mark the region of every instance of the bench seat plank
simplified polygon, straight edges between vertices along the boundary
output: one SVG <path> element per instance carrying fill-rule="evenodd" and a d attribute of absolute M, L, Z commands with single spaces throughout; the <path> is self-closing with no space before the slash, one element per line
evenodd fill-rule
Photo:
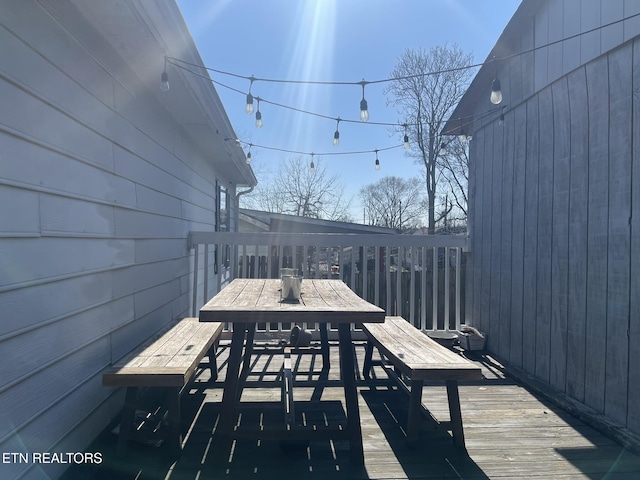
<path fill-rule="evenodd" d="M 209 351 L 222 332 L 223 324 L 218 322 L 199 322 L 197 318 L 186 318 L 159 334 L 147 344 L 140 347 L 115 364 L 103 374 L 103 386 L 154 386 L 181 387 L 186 384 L 202 359 Z"/>
<path fill-rule="evenodd" d="M 448 380 L 478 380 L 482 378 L 480 367 L 462 358 L 457 354 L 439 344 L 415 328 L 402 317 L 391 316 L 386 318 L 385 323 L 374 323 L 362 324 L 363 329 L 369 338 L 384 355 L 407 376 L 412 379 L 441 381 Z"/>

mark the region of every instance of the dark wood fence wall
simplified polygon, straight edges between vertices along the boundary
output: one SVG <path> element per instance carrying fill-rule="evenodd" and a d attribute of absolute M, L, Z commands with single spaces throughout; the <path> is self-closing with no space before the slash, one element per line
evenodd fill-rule
<path fill-rule="evenodd" d="M 475 132 L 471 145 L 471 253 L 468 258 L 467 321 L 488 333 L 488 349 L 606 417 L 640 435 L 640 289 L 640 40 L 632 40 L 562 77 L 520 103 L 505 107 L 503 125 L 488 123 Z"/>

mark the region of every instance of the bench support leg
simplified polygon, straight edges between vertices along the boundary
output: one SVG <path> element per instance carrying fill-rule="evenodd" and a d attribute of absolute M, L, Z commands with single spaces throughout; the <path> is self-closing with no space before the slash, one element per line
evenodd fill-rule
<path fill-rule="evenodd" d="M 284 409 L 284 417 L 286 429 L 288 431 L 292 430 L 295 426 L 295 413 L 293 399 L 293 377 L 291 363 L 291 352 L 290 348 L 285 348 L 284 352 L 283 371 L 282 383 L 281 398 Z"/>
<path fill-rule="evenodd" d="M 451 421 L 451 427 L 454 443 L 456 446 L 465 447 L 465 442 L 463 429 L 459 396 L 458 385 L 456 380 L 447 380 L 446 385 Z"/>
<path fill-rule="evenodd" d="M 136 402 L 138 391 L 138 387 L 127 387 L 125 397 L 125 401 L 121 416 L 120 428 L 117 445 L 117 451 L 118 455 L 123 455 L 126 451 L 127 446 L 133 429 L 133 423 L 135 419 Z"/>
<path fill-rule="evenodd" d="M 178 452 L 182 450 L 181 420 L 180 401 L 180 388 L 167 388 L 166 396 L 169 426 L 169 436 L 170 434 L 169 442 L 172 449 Z"/>
<path fill-rule="evenodd" d="M 367 341 L 363 366 L 363 378 L 369 381 L 372 367 L 372 359 L 374 346 L 371 341 Z"/>
<path fill-rule="evenodd" d="M 409 407 L 407 426 L 407 440 L 410 446 L 414 446 L 418 443 L 420 429 L 423 420 L 422 401 L 423 380 L 411 380 L 410 392 Z"/>
<path fill-rule="evenodd" d="M 208 354 L 209 360 L 209 364 L 211 375 L 211 381 L 216 381 L 218 378 L 217 360 L 216 353 L 219 343 L 219 337 L 210 348 Z"/>

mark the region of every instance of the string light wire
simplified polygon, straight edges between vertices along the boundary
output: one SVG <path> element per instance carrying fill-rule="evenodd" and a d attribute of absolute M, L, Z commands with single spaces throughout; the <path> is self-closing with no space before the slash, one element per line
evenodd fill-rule
<path fill-rule="evenodd" d="M 347 85 L 358 86 L 372 84 L 386 83 L 399 80 L 405 80 L 440 74 L 449 73 L 463 70 L 483 67 L 485 65 L 500 61 L 501 62 L 567 41 L 598 31 L 617 24 L 640 16 L 640 12 L 627 17 L 609 22 L 609 23 L 553 41 L 499 58 L 493 57 L 487 61 L 466 66 L 452 68 L 397 77 L 387 78 L 368 81 L 330 81 L 287 79 L 279 79 L 262 77 L 248 76 L 238 74 L 192 63 L 173 57 L 166 57 L 167 61 L 178 67 L 175 62 L 180 62 L 182 64 L 205 69 L 212 72 L 233 77 L 238 78 L 252 82 L 262 82 L 315 85 Z"/>
<path fill-rule="evenodd" d="M 640 16 L 640 12 L 627 17 L 612 21 L 606 24 L 528 49 L 498 58 L 494 56 L 489 60 L 471 65 L 409 75 L 368 81 L 330 81 L 278 79 L 242 75 L 196 64 L 178 58 L 165 56 L 165 70 L 162 76 L 162 81 L 168 83 L 168 77 L 166 73 L 166 64 L 169 64 L 212 82 L 222 87 L 246 96 L 248 109 L 249 99 L 253 100 L 251 93 L 251 88 L 255 82 L 262 82 L 315 85 L 341 85 L 358 86 L 362 88 L 363 97 L 361 102 L 364 101 L 364 85 L 386 83 L 399 80 L 405 80 L 481 67 L 498 62 L 502 62 L 546 48 L 592 33 Z M 185 65 L 249 81 L 250 85 L 248 93 L 212 79 L 209 75 L 204 75 L 189 69 Z M 259 98 L 259 101 L 279 107 L 322 118 L 350 123 L 363 123 L 363 119 L 357 120 L 345 119 L 317 113 Z M 504 119 L 503 112 L 505 105 L 479 114 L 466 117 L 459 117 L 453 120 L 470 120 L 464 123 L 459 123 L 461 134 L 464 134 L 464 126 L 468 125 L 475 120 L 500 111 L 500 120 Z M 401 147 L 403 144 L 381 149 L 351 152 L 328 152 L 322 155 L 352 155 L 370 153 Z M 415 126 L 420 123 L 413 123 L 403 124 L 383 122 L 366 122 L 370 125 L 401 127 Z M 306 152 L 256 145 L 254 147 L 296 154 L 311 155 Z"/>

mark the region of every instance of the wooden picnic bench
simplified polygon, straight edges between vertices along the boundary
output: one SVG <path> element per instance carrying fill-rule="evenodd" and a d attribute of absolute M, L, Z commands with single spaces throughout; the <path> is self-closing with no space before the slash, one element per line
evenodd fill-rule
<path fill-rule="evenodd" d="M 371 371 L 374 365 L 383 365 L 388 374 L 409 394 L 409 410 L 407 422 L 407 439 L 412 445 L 417 441 L 419 432 L 427 423 L 451 431 L 455 445 L 462 447 L 465 445 L 458 389 L 458 380 L 478 380 L 482 378 L 480 367 L 434 341 L 400 316 L 387 316 L 384 323 L 371 323 L 361 325 L 368 338 L 363 372 L 365 379 L 371 380 Z M 437 421 L 422 403 L 422 388 L 425 381 L 445 381 L 451 421 Z M 374 345 L 388 361 L 373 361 L 372 357 Z M 389 363 L 395 368 L 390 368 Z"/>
<path fill-rule="evenodd" d="M 180 396 L 184 388 L 189 382 L 203 357 L 208 354 L 212 380 L 217 379 L 216 350 L 223 327 L 222 323 L 216 322 L 202 323 L 196 318 L 185 318 L 164 329 L 144 344 L 137 348 L 104 372 L 102 382 L 103 386 L 126 387 L 125 403 L 122 412 L 117 449 L 119 453 L 124 453 L 132 432 L 138 400 L 138 390 L 142 387 L 158 387 L 166 390 L 166 405 L 170 431 L 170 440 L 176 449 L 181 449 L 182 441 L 180 426 Z"/>

